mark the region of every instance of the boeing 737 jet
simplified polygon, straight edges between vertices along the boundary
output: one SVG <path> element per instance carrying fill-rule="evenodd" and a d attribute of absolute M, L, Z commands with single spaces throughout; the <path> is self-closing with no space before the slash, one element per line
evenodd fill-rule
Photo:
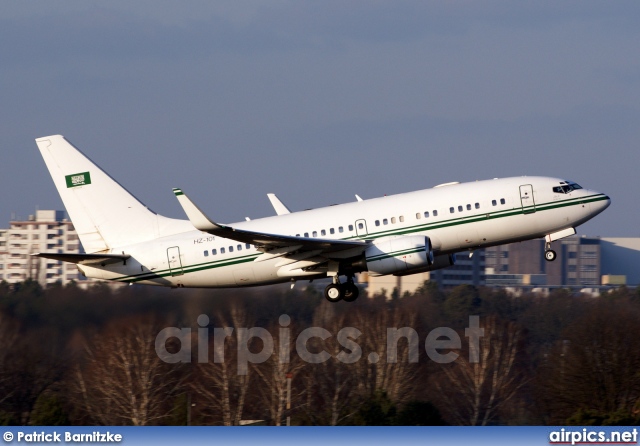
<path fill-rule="evenodd" d="M 38 253 L 39 257 L 75 263 L 85 277 L 122 282 L 177 287 L 241 287 L 326 278 L 332 279 L 325 291 L 325 297 L 332 302 L 354 300 L 359 296 L 353 275 L 363 271 L 372 276 L 389 275 L 402 276 L 444 268 L 454 264 L 456 252 L 544 237 L 546 241 L 545 259 L 552 262 L 556 257 L 550 242 L 575 234 L 575 228 L 605 210 L 611 204 L 608 196 L 564 179 L 545 177 L 517 177 L 462 183 L 447 183 L 428 189 L 364 200 L 357 196 L 354 202 L 292 213 L 273 193 L 268 195 L 278 215 L 223 225 L 213 220 L 179 188 L 173 191 L 189 220 L 166 218 L 150 210 L 59 134 L 36 139 L 37 144 L 86 253 Z"/>

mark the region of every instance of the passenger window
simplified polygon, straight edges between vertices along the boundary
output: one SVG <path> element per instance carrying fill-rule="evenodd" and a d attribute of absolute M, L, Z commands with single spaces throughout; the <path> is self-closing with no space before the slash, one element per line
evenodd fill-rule
<path fill-rule="evenodd" d="M 224 248 L 220 248 L 221 255 L 222 254 L 226 253 L 225 252 L 225 248 L 223 247 Z"/>
<path fill-rule="evenodd" d="M 212 249 L 212 255 L 217 255 L 217 250 L 216 249 Z"/>
<path fill-rule="evenodd" d="M 204 256 L 207 257 L 209 256 L 209 252 L 208 251 L 204 251 Z"/>
<path fill-rule="evenodd" d="M 450 207 L 450 213 L 454 213 L 455 211 L 454 207 Z"/>
<path fill-rule="evenodd" d="M 462 212 L 463 210 L 463 206 L 458 206 L 458 212 Z"/>
<path fill-rule="evenodd" d="M 437 210 L 433 210 L 433 216 L 436 217 L 438 216 L 438 212 Z"/>
<path fill-rule="evenodd" d="M 500 198 L 500 202 L 503 206 L 506 202 L 504 198 L 503 197 L 501 200 Z"/>
<path fill-rule="evenodd" d="M 383 219 L 383 225 L 388 225 L 388 219 L 384 218 L 386 219 Z"/>
<path fill-rule="evenodd" d="M 472 208 L 470 204 L 468 204 L 466 205 L 467 209 L 467 210 L 471 210 Z"/>
<path fill-rule="evenodd" d="M 242 250 L 242 245 L 238 244 L 237 246 L 237 250 L 240 251 Z"/>
<path fill-rule="evenodd" d="M 380 226 L 380 221 L 379 220 L 375 220 L 375 226 Z"/>
<path fill-rule="evenodd" d="M 251 248 L 251 246 L 248 242 L 245 246 L 247 250 Z"/>
<path fill-rule="evenodd" d="M 479 203 L 475 203 L 475 208 L 478 209 L 480 208 L 480 204 Z"/>
<path fill-rule="evenodd" d="M 330 234 L 335 234 L 335 232 L 334 228 L 330 228 Z"/>
<path fill-rule="evenodd" d="M 326 235 L 326 230 L 322 229 L 324 230 L 321 230 L 321 235 L 324 236 Z"/>
<path fill-rule="evenodd" d="M 396 223 L 396 218 L 394 217 L 391 218 L 391 223 L 394 224 Z"/>
<path fill-rule="evenodd" d="M 354 226 L 353 225 L 349 225 L 348 227 L 349 231 L 353 231 L 354 230 Z"/>
<path fill-rule="evenodd" d="M 344 231 L 342 226 L 341 225 L 338 229 L 339 233 L 343 233 L 343 231 Z"/>
<path fill-rule="evenodd" d="M 425 218 L 429 218 L 429 212 L 427 211 L 425 212 L 424 213 Z"/>
<path fill-rule="evenodd" d="M 417 220 L 421 219 L 421 215 L 420 213 L 416 213 L 416 219 L 419 219 Z"/>
<path fill-rule="evenodd" d="M 404 216 L 400 216 L 399 219 L 400 222 L 404 222 Z"/>
<path fill-rule="evenodd" d="M 229 251 L 230 253 L 234 251 L 233 246 L 229 246 Z"/>
<path fill-rule="evenodd" d="M 496 200 L 492 200 L 492 205 L 495 206 L 497 205 L 497 201 Z"/>
<path fill-rule="evenodd" d="M 309 233 L 307 232 L 305 232 L 304 235 L 305 238 L 308 238 L 309 237 Z"/>
<path fill-rule="evenodd" d="M 313 237 L 317 237 L 317 231 L 313 231 L 312 235 Z"/>
<path fill-rule="evenodd" d="M 363 223 L 358 223 L 358 228 L 360 229 L 364 229 L 364 227 Z"/>

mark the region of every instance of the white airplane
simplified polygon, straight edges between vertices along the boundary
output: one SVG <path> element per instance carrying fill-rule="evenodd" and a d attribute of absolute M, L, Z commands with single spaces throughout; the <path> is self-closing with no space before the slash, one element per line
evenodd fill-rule
<path fill-rule="evenodd" d="M 518 177 L 463 183 L 448 183 L 429 189 L 365 200 L 322 208 L 292 213 L 274 194 L 269 197 L 278 215 L 230 224 L 220 224 L 211 219 L 179 189 L 173 189 L 189 220 L 170 219 L 150 210 L 60 135 L 42 137 L 36 141 L 86 253 L 38 253 L 40 257 L 75 263 L 85 277 L 123 282 L 178 287 L 243 287 L 332 277 L 324 296 L 331 301 L 354 301 L 359 295 L 353 276 L 361 271 L 373 276 L 393 274 L 399 276 L 445 268 L 454 264 L 456 252 L 544 237 L 546 241 L 545 259 L 552 262 L 557 255 L 550 247 L 551 242 L 576 233 L 575 228 L 609 207 L 610 198 L 605 194 L 583 188 L 571 181 L 546 177 Z"/>

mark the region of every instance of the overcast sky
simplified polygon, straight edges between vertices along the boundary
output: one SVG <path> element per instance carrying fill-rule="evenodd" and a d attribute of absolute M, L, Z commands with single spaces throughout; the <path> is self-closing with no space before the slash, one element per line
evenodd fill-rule
<path fill-rule="evenodd" d="M 24 218 L 39 209 L 63 209 L 34 141 L 38 137 L 61 133 L 152 209 L 167 216 L 185 218 L 170 188 L 181 187 L 213 218 L 225 223 L 275 214 L 265 194 L 274 191 L 293 211 L 354 200 L 355 193 L 367 198 L 431 187 L 439 183 L 524 175 L 546 175 L 567 178 L 612 196 L 612 207 L 577 231 L 590 236 L 640 236 L 640 25 L 640 1 L 546 1 L 526 2 L 500 1 L 192 1 L 0 1 L 0 173 L 0 227 L 7 227 L 12 214 Z"/>

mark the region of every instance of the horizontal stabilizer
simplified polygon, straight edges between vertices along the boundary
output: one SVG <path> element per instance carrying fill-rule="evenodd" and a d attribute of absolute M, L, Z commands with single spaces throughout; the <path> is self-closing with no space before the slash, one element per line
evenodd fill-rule
<path fill-rule="evenodd" d="M 97 264 L 101 264 L 103 265 L 115 263 L 124 262 L 132 256 L 124 254 L 121 255 L 117 254 L 88 254 L 66 253 L 37 253 L 31 255 L 38 257 L 78 264 L 86 265 Z"/>

